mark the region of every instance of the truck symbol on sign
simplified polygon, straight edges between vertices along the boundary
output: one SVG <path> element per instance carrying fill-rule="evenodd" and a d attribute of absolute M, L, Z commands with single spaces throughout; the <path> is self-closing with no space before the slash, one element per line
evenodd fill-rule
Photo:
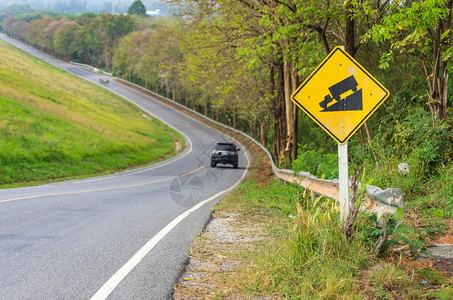
<path fill-rule="evenodd" d="M 335 84 L 328 88 L 330 93 L 326 95 L 323 101 L 318 104 L 325 110 L 322 111 L 335 111 L 358 110 L 362 110 L 362 90 L 357 90 L 358 84 L 353 74 L 345 79 Z M 354 93 L 343 99 L 341 99 L 341 95 L 351 90 Z M 328 107 L 328 105 L 334 100 L 338 102 Z"/>

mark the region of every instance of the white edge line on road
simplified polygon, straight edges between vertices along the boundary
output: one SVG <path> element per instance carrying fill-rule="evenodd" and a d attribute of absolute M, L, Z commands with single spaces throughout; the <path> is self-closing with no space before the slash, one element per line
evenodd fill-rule
<path fill-rule="evenodd" d="M 207 203 L 220 196 L 234 189 L 243 180 L 246 175 L 250 165 L 249 155 L 245 155 L 247 160 L 247 166 L 240 179 L 231 187 L 199 203 L 190 209 L 189 209 L 174 219 L 152 238 L 127 262 L 89 299 L 92 300 L 105 300 L 111 293 L 121 282 L 143 259 L 166 235 L 190 214 L 196 211 Z M 188 151 L 176 160 L 183 157 L 192 151 L 192 143 L 189 137 L 152 113 L 139 105 L 135 102 L 120 94 L 114 90 L 110 89 L 109 90 L 137 106 L 141 109 L 170 127 L 179 132 L 189 141 L 189 151 Z M 216 131 L 221 132 L 186 114 L 185 116 L 207 127 Z M 140 173 L 146 171 L 146 170 L 142 170 L 132 173 L 133 174 Z M 148 168 L 147 170 L 154 168 L 157 166 Z M 175 161 L 173 160 L 162 165 Z"/>
<path fill-rule="evenodd" d="M 190 209 L 181 214 L 164 227 L 164 228 L 148 241 L 136 254 L 113 275 L 89 300 L 105 300 L 120 283 L 141 261 L 169 232 L 188 216 L 192 213 L 196 211 L 204 205 L 223 194 L 232 190 L 243 180 L 246 175 L 250 165 L 250 161 L 248 155 L 246 155 L 247 161 L 247 167 L 239 180 L 234 185 L 227 189 L 218 193 L 215 195 L 199 203 Z"/>

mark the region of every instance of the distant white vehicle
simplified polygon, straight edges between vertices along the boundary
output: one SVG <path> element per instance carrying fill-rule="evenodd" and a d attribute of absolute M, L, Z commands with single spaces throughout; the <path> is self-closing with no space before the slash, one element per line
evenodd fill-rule
<path fill-rule="evenodd" d="M 160 9 L 157 9 L 153 11 L 147 11 L 146 14 L 150 16 L 159 16 L 160 14 Z"/>

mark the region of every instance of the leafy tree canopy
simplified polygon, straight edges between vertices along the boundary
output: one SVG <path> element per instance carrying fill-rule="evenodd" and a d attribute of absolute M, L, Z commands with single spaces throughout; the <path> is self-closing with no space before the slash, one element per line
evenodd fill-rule
<path fill-rule="evenodd" d="M 146 9 L 143 3 L 139 0 L 135 0 L 129 8 L 127 12 L 128 14 L 132 14 L 144 16 L 146 15 Z"/>
<path fill-rule="evenodd" d="M 30 6 L 29 4 L 15 4 L 11 5 L 2 10 L 3 11 L 9 13 L 13 15 L 17 15 L 29 13 L 33 13 L 34 11 Z"/>

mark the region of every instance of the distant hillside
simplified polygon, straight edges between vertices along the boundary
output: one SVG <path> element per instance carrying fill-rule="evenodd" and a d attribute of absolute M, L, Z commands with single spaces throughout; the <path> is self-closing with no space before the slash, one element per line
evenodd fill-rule
<path fill-rule="evenodd" d="M 84 176 L 107 171 L 118 170 L 159 160 L 174 154 L 174 142 L 172 136 L 180 136 L 176 133 L 168 134 L 169 130 L 157 121 L 146 116 L 134 106 L 117 96 L 101 88 L 86 82 L 62 71 L 42 61 L 27 55 L 0 41 L 0 150 L 0 185 L 48 181 L 79 176 Z"/>

